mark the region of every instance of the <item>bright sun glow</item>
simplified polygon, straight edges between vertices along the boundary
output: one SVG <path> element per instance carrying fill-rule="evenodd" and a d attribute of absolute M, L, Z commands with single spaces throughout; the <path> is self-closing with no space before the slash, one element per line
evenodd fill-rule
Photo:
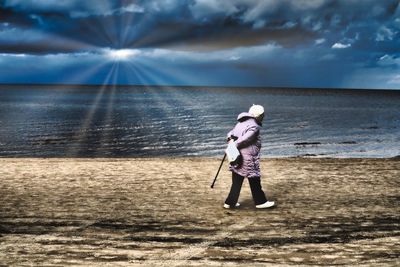
<path fill-rule="evenodd" d="M 108 50 L 106 53 L 107 57 L 117 61 L 123 61 L 128 60 L 140 53 L 140 51 L 136 49 L 122 49 L 118 50 Z"/>

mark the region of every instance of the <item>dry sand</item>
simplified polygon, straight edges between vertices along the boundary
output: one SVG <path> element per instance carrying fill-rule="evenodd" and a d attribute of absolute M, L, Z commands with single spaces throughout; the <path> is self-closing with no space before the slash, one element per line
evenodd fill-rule
<path fill-rule="evenodd" d="M 0 159 L 0 266 L 20 266 L 27 265 L 40 266 L 91 265 L 112 266 L 198 266 L 333 265 L 394 266 L 400 264 L 400 191 L 400 167 L 398 159 L 264 159 L 262 163 L 263 186 L 270 198 L 277 201 L 279 207 L 269 210 L 255 210 L 246 181 L 240 199 L 241 209 L 225 210 L 222 205 L 229 189 L 230 175 L 225 166 L 214 189 L 209 188 L 219 164 L 219 159 L 205 158 L 187 158 L 165 159 Z"/>

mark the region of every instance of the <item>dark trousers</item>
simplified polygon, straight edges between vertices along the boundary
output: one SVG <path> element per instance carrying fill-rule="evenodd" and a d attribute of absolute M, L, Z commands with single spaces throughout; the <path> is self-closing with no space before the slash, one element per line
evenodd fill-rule
<path fill-rule="evenodd" d="M 231 207 L 235 207 L 239 197 L 244 177 L 234 172 L 232 172 L 232 183 L 230 191 L 225 203 L 231 206 Z M 263 204 L 263 203 L 267 202 L 267 199 L 264 192 L 263 192 L 260 180 L 260 177 L 255 177 L 253 178 L 248 178 L 249 183 L 252 195 L 255 205 Z"/>

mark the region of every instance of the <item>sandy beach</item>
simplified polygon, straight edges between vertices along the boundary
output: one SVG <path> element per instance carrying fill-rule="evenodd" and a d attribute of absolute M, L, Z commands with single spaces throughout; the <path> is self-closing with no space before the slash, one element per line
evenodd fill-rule
<path fill-rule="evenodd" d="M 247 181 L 245 181 L 240 200 L 240 209 L 225 210 L 222 206 L 230 185 L 230 175 L 225 164 L 214 189 L 209 188 L 219 164 L 219 158 L 88 159 L 33 159 L 1 158 L 0 163 L 0 266 L 60 266 L 71 265 L 94 266 L 244 266 L 331 265 L 398 266 L 400 262 L 400 165 L 397 159 L 316 159 L 308 158 L 262 159 L 262 184 L 269 198 L 277 202 L 277 207 L 269 210 L 255 210 Z"/>

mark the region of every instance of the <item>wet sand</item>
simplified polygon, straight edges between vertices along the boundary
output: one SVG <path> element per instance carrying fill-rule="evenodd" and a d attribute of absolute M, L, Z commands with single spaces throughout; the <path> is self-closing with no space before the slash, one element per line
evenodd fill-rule
<path fill-rule="evenodd" d="M 230 175 L 225 164 L 214 189 L 209 188 L 219 164 L 219 159 L 211 158 L 131 159 L 12 159 L 2 158 L 0 162 L 0 266 L 60 266 L 71 265 L 94 266 L 241 266 L 334 265 L 393 266 L 400 265 L 400 163 L 398 159 L 323 159 L 300 158 L 286 159 L 266 159 L 262 160 L 263 186 L 269 198 L 277 201 L 278 207 L 267 210 L 255 210 L 246 180 L 240 198 L 241 205 L 239 209 L 226 210 L 221 207 L 230 186 Z"/>

